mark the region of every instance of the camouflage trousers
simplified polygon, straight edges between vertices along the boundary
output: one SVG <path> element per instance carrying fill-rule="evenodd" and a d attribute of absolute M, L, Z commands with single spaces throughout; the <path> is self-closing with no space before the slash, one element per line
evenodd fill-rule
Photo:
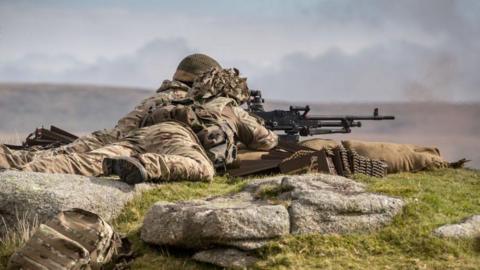
<path fill-rule="evenodd" d="M 102 162 L 105 157 L 125 156 L 136 157 L 145 167 L 148 179 L 164 181 L 185 180 L 211 180 L 215 172 L 212 164 L 196 136 L 190 128 L 176 122 L 165 122 L 133 131 L 130 135 L 118 142 L 107 145 L 88 152 L 82 153 L 77 152 L 51 155 L 44 155 L 33 157 L 29 162 L 15 168 L 20 170 L 37 172 L 78 174 L 88 176 L 99 176 L 103 174 Z M 17 154 L 15 157 L 6 157 L 10 161 L 14 160 L 22 162 L 29 158 Z"/>
<path fill-rule="evenodd" d="M 120 133 L 115 129 L 104 129 L 85 136 L 80 137 L 73 142 L 72 143 L 55 148 L 44 150 L 39 150 L 35 151 L 29 150 L 13 150 L 9 149 L 3 145 L 0 145 L 0 168 L 8 169 L 12 168 L 17 169 L 37 158 L 42 158 L 54 156 L 59 154 L 82 153 L 86 153 L 113 143 L 120 141 Z"/>

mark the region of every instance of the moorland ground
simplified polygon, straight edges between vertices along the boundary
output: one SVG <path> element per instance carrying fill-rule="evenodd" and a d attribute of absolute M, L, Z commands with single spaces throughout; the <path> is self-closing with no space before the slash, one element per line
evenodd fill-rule
<path fill-rule="evenodd" d="M 480 264 L 480 239 L 471 239 L 455 240 L 438 238 L 431 233 L 434 229 L 445 224 L 456 223 L 469 216 L 480 213 L 480 171 L 467 169 L 442 169 L 428 172 L 394 174 L 382 179 L 356 175 L 356 180 L 367 184 L 369 191 L 401 197 L 406 200 L 407 204 L 401 213 L 395 217 L 392 223 L 384 228 L 375 232 L 344 235 L 325 235 L 315 234 L 299 236 L 289 236 L 271 242 L 256 253 L 261 259 L 254 268 L 261 269 L 429 269 L 477 269 Z M 136 256 L 131 269 L 217 269 L 210 265 L 194 262 L 189 257 L 193 253 L 189 251 L 147 245 L 140 240 L 139 231 L 145 212 L 158 200 L 172 201 L 186 200 L 224 194 L 239 191 L 248 180 L 235 179 L 231 180 L 217 176 L 212 183 L 197 183 L 187 182 L 167 183 L 156 189 L 147 192 L 128 203 L 121 214 L 113 223 L 116 229 L 127 236 L 132 242 Z M 20 244 L 18 238 L 12 237 L 0 244 L 0 269 L 4 267 L 14 248 Z"/>
<path fill-rule="evenodd" d="M 270 243 L 257 254 L 261 259 L 256 268 L 291 269 L 325 268 L 330 269 L 476 269 L 480 263 L 480 240 L 454 240 L 440 239 L 432 235 L 432 230 L 440 225 L 457 222 L 473 214 L 480 214 L 480 174 L 479 170 L 463 169 L 459 170 L 443 169 L 429 172 L 393 174 L 384 179 L 356 176 L 357 180 L 366 183 L 371 191 L 404 198 L 408 203 L 402 213 L 395 218 L 392 224 L 376 232 L 341 236 L 337 235 L 311 235 L 286 237 Z M 24 84 L 0 84 L 0 143 L 17 143 L 36 127 L 53 124 L 78 134 L 113 126 L 116 120 L 130 110 L 141 100 L 154 92 L 141 89 L 76 85 Z M 384 113 L 397 115 L 395 121 L 364 123 L 364 127 L 354 130 L 353 134 L 332 136 L 336 139 L 359 139 L 389 141 L 438 146 L 447 159 L 452 160 L 466 157 L 473 160 L 470 166 L 480 168 L 480 145 L 478 141 L 480 122 L 476 119 L 480 113 L 480 104 L 426 103 L 352 104 L 319 104 L 310 102 L 312 113 L 325 114 L 369 114 L 374 107 L 381 107 Z M 218 176 L 211 184 L 185 182 L 169 183 L 148 192 L 129 203 L 120 216 L 114 222 L 114 226 L 132 240 L 137 257 L 133 263 L 133 269 L 211 269 L 209 265 L 197 263 L 189 259 L 191 252 L 145 245 L 139 239 L 139 227 L 148 208 L 158 200 L 177 201 L 223 194 L 240 190 L 247 180 L 229 180 Z M 9 256 L 28 232 L 28 228 L 24 231 L 0 240 L 0 269 L 4 268 Z M 284 102 L 268 102 L 266 108 L 287 108 L 289 104 Z"/>

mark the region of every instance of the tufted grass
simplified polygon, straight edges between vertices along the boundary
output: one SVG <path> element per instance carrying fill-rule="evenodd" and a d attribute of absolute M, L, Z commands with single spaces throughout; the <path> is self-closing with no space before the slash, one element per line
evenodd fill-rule
<path fill-rule="evenodd" d="M 370 191 L 404 198 L 408 203 L 403 212 L 395 218 L 392 224 L 377 232 L 344 236 L 336 235 L 323 236 L 319 235 L 291 236 L 273 242 L 256 253 L 261 259 L 255 268 L 262 269 L 435 269 L 478 269 L 480 262 L 480 240 L 448 240 L 437 238 L 431 234 L 432 230 L 443 224 L 458 222 L 464 218 L 476 214 L 480 214 L 480 171 L 464 169 L 459 170 L 445 169 L 433 171 L 416 173 L 406 173 L 391 175 L 384 179 L 377 179 L 359 175 L 356 180 L 365 183 Z M 231 184 L 225 178 L 218 178 L 211 184 L 189 183 L 179 183 L 169 184 L 157 190 L 149 192 L 129 205 L 125 210 L 123 216 L 117 222 L 116 227 L 121 231 L 128 234 L 133 243 L 138 256 L 132 265 L 133 269 L 216 269 L 208 264 L 197 263 L 189 259 L 191 252 L 149 246 L 140 241 L 138 231 L 143 213 L 157 200 L 175 201 L 202 197 L 211 194 L 219 195 L 239 190 L 243 186 L 244 181 Z M 264 195 L 269 195 L 272 191 L 266 190 Z"/>
<path fill-rule="evenodd" d="M 30 238 L 35 232 L 39 225 L 38 219 L 37 215 L 33 217 L 33 222 L 28 222 L 27 220 L 28 212 L 23 215 L 16 214 L 17 223 L 15 227 L 8 227 L 3 217 L 0 215 L 0 231 L 7 232 L 3 235 L 0 235 L 0 269 L 3 269 L 7 265 L 9 257 L 13 253 L 15 249 L 22 247 Z"/>
<path fill-rule="evenodd" d="M 359 175 L 355 177 L 357 181 L 365 183 L 370 191 L 401 197 L 407 201 L 407 205 L 401 214 L 397 216 L 391 224 L 376 232 L 343 236 L 337 235 L 316 235 L 290 236 L 271 242 L 256 253 L 261 259 L 254 268 L 262 269 L 478 269 L 480 264 L 480 239 L 470 240 L 449 240 L 437 238 L 431 234 L 432 230 L 443 224 L 458 222 L 469 216 L 480 213 L 480 171 L 465 169 L 456 170 L 444 169 L 426 172 L 394 174 L 382 180 Z M 217 269 L 211 265 L 193 262 L 190 258 L 193 252 L 162 247 L 155 247 L 144 244 L 139 237 L 139 230 L 146 211 L 158 200 L 175 201 L 201 198 L 212 195 L 220 195 L 239 191 L 248 180 L 229 180 L 218 176 L 212 183 L 197 183 L 181 182 L 164 184 L 160 188 L 148 191 L 128 204 L 121 214 L 114 222 L 115 228 L 131 240 L 136 256 L 131 269 Z M 260 195 L 268 197 L 274 190 L 266 190 Z M 8 255 L 0 244 L 0 256 Z M 2 258 L 0 269 L 5 262 Z"/>
<path fill-rule="evenodd" d="M 370 191 L 401 197 L 405 199 L 408 203 L 401 214 L 396 217 L 392 224 L 377 232 L 366 234 L 357 234 L 344 236 L 334 235 L 329 236 L 315 235 L 288 237 L 276 242 L 272 242 L 259 253 L 263 259 L 258 265 L 259 268 L 286 269 L 399 269 L 478 269 L 480 265 L 480 240 L 449 240 L 441 239 L 432 235 L 432 230 L 444 224 L 458 222 L 465 218 L 474 214 L 480 214 L 480 172 L 466 169 L 458 170 L 446 169 L 412 174 L 406 173 L 391 175 L 384 179 L 377 179 L 364 176 L 356 176 L 356 180 L 366 183 Z"/>

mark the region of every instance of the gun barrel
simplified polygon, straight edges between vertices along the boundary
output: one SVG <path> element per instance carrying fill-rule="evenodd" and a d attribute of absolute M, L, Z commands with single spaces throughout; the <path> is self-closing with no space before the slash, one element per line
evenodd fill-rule
<path fill-rule="evenodd" d="M 373 112 L 373 115 L 364 116 L 358 115 L 334 116 L 329 115 L 323 116 L 309 116 L 305 115 L 307 119 L 320 120 L 333 121 L 337 120 L 344 121 L 350 121 L 350 122 L 358 120 L 393 120 L 396 118 L 393 116 L 383 116 L 379 115 L 379 109 L 375 108 Z"/>
<path fill-rule="evenodd" d="M 305 118 L 310 120 L 331 121 L 340 121 L 345 120 L 349 121 L 364 120 L 395 120 L 395 116 L 331 116 L 327 115 L 323 116 L 322 115 L 318 115 L 316 116 L 308 116 Z"/>

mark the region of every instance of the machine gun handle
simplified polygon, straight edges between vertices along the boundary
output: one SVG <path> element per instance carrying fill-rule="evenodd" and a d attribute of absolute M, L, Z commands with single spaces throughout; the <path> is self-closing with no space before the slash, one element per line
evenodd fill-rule
<path fill-rule="evenodd" d="M 302 117 L 305 117 L 308 113 L 310 110 L 310 106 L 308 105 L 304 106 L 290 106 L 290 111 L 295 112 L 303 112 Z"/>

